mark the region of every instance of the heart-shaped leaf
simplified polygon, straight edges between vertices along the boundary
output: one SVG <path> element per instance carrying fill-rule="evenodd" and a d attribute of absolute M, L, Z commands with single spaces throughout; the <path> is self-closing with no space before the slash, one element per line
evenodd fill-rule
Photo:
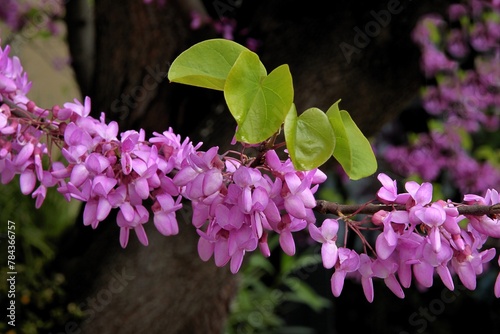
<path fill-rule="evenodd" d="M 169 81 L 179 83 L 195 86 L 218 90 L 223 90 L 227 76 L 233 65 L 236 60 L 242 51 L 251 52 L 249 49 L 233 41 L 222 39 L 210 39 L 198 43 L 192 46 L 183 52 L 174 60 L 169 69 L 168 74 Z M 267 72 L 263 64 L 260 62 L 258 70 L 261 76 L 265 76 Z"/>
<path fill-rule="evenodd" d="M 370 143 L 354 122 L 348 112 L 344 110 L 339 110 L 339 100 L 329 108 L 326 114 L 333 129 L 336 139 L 336 144 L 333 155 L 342 166 L 344 170 L 351 179 L 356 180 L 373 174 L 377 168 L 377 162 Z"/>
<path fill-rule="evenodd" d="M 227 77 L 224 89 L 225 99 L 230 111 L 238 125 L 236 136 L 237 141 L 253 144 L 266 140 L 279 130 L 293 102 L 293 86 L 291 74 L 287 65 L 282 65 L 274 70 L 268 76 L 262 76 L 260 59 L 255 53 L 248 51 L 243 51 L 235 62 Z"/>
<path fill-rule="evenodd" d="M 293 105 L 285 120 L 285 137 L 287 148 L 294 166 L 298 170 L 310 170 L 318 167 L 324 163 L 332 156 L 335 145 L 335 139 L 334 132 L 329 123 L 328 118 L 324 112 L 317 108 L 310 108 L 297 117 L 297 112 L 295 106 Z"/>

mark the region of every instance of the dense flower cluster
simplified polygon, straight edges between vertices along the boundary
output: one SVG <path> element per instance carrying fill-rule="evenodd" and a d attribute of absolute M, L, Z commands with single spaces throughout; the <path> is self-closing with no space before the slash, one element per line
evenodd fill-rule
<path fill-rule="evenodd" d="M 174 184 L 181 186 L 181 194 L 191 200 L 193 208 L 193 222 L 200 236 L 198 248 L 201 259 L 208 260 L 213 254 L 216 265 L 221 266 L 230 261 L 231 272 L 235 273 L 239 270 L 245 253 L 259 248 L 266 257 L 270 255 L 267 236 L 270 232 L 278 233 L 281 247 L 286 254 L 295 255 L 295 245 L 292 233 L 305 229 L 307 225 L 316 222 L 312 209 L 316 206 L 314 195 L 319 183 L 326 181 L 326 175 L 318 169 L 306 172 L 296 171 L 289 159 L 282 163 L 274 149 L 265 153 L 265 164 L 259 169 L 242 165 L 240 161 L 232 159 L 221 161 L 215 146 L 201 156 L 191 155 L 186 164 L 173 179 Z"/>
<path fill-rule="evenodd" d="M 272 231 L 280 234 L 280 242 L 284 251 L 291 256 L 296 252 L 292 233 L 303 229 L 315 220 L 312 209 L 317 205 L 313 195 L 321 182 L 325 181 L 326 175 L 317 169 L 305 172 L 295 170 L 290 160 L 282 162 L 274 150 L 267 151 L 264 164 L 254 168 L 244 164 L 237 158 L 219 155 L 217 146 L 205 152 L 198 150 L 202 144 L 193 145 L 187 137 L 184 141 L 170 129 L 147 140 L 144 130 L 120 132 L 116 122 L 106 123 L 104 112 L 98 120 L 90 116 L 91 106 L 90 98 L 86 97 L 83 103 L 77 100 L 53 107 L 50 111 L 38 107 L 26 97 L 30 85 L 18 59 L 8 57 L 8 46 L 0 55 L 0 95 L 5 103 L 0 107 L 0 154 L 0 171 L 2 184 L 9 183 L 19 174 L 22 193 L 36 198 L 36 208 L 42 205 L 49 187 L 56 187 L 67 200 L 76 199 L 85 203 L 82 223 L 95 228 L 107 218 L 112 209 L 117 209 L 117 223 L 120 227 L 120 242 L 123 248 L 128 244 L 130 230 L 134 230 L 140 242 L 147 246 L 148 240 L 143 225 L 151 219 L 147 204 L 151 205 L 154 223 L 159 232 L 166 236 L 177 234 L 179 230 L 175 212 L 181 208 L 183 198 L 190 199 L 193 207 L 193 223 L 200 235 L 199 251 L 202 259 L 207 260 L 213 253 L 217 266 L 225 265 L 231 258 L 231 270 L 237 273 L 246 251 L 253 251 L 259 245 L 263 253 L 268 256 L 267 234 Z M 49 161 L 47 169 L 43 163 L 44 157 L 49 158 L 50 144 L 59 146 L 64 161 Z"/>
<path fill-rule="evenodd" d="M 151 201 L 155 227 L 164 235 L 176 234 L 178 230 L 174 212 L 180 208 L 179 188 L 174 185 L 171 178 L 167 175 L 180 168 L 183 160 L 197 149 L 186 137 L 184 141 L 170 129 L 162 133 L 157 133 L 147 142 L 144 130 L 119 132 L 117 122 L 106 123 L 104 114 L 97 120 L 90 116 L 91 106 L 88 96 L 82 104 L 79 100 L 46 110 L 38 107 L 26 97 L 30 87 L 27 76 L 24 72 L 18 58 L 8 56 L 9 47 L 0 52 L 0 96 L 3 103 L 0 109 L 0 165 L 1 183 L 10 183 L 18 174 L 22 193 L 36 198 L 36 208 L 42 205 L 49 187 L 55 187 L 68 201 L 72 198 L 85 202 L 83 222 L 95 228 L 107 217 L 113 208 L 118 209 L 117 222 L 121 229 L 120 242 L 123 247 L 127 246 L 130 229 L 134 230 L 142 244 L 148 245 L 148 241 L 142 225 L 149 220 L 149 212 L 145 205 Z M 54 145 L 59 147 L 65 162 L 51 160 L 49 154 Z"/>
<path fill-rule="evenodd" d="M 427 181 L 433 181 L 444 172 L 462 193 L 471 192 L 482 192 L 500 183 L 500 170 L 495 166 L 494 157 L 484 155 L 479 159 L 464 142 L 469 139 L 461 138 L 458 134 L 474 133 L 496 131 L 500 124 L 500 6 L 498 2 L 472 0 L 464 4 L 454 4 L 449 7 L 447 19 L 435 14 L 424 16 L 415 27 L 413 37 L 422 52 L 421 63 L 422 71 L 430 83 L 423 88 L 422 101 L 423 107 L 428 114 L 443 121 L 443 127 L 432 127 L 428 133 L 420 133 L 406 146 L 393 146 L 383 152 L 384 158 L 393 166 L 398 166 L 396 172 L 404 176 L 418 175 Z M 485 176 L 478 180 L 477 175 Z"/>
<path fill-rule="evenodd" d="M 411 181 L 405 184 L 406 193 L 398 193 L 396 183 L 385 174 L 381 173 L 378 178 L 382 185 L 376 196 L 382 203 L 399 206 L 391 211 L 380 210 L 372 216 L 371 222 L 380 228 L 380 232 L 377 236 L 374 250 L 364 238 L 365 246 L 374 251 L 371 257 L 366 251 L 359 254 L 355 250 L 336 245 L 337 232 L 339 228 L 339 220 L 327 218 L 319 228 L 313 224 L 309 224 L 309 231 L 312 238 L 322 244 L 321 254 L 325 268 L 335 268 L 331 281 L 332 292 L 336 296 L 340 295 L 347 275 L 360 279 L 367 300 L 371 302 L 374 297 L 373 278 L 380 278 L 397 297 L 404 298 L 403 288 L 410 287 L 413 277 L 419 286 L 432 287 L 434 276 L 439 276 L 445 286 L 450 290 L 454 290 L 453 274 L 457 275 L 464 286 L 473 291 L 476 287 L 476 277 L 484 271 L 486 264 L 495 258 L 495 248 L 482 249 L 489 237 L 499 238 L 500 234 L 500 219 L 486 216 L 481 217 L 459 213 L 459 206 L 465 204 L 493 205 L 500 202 L 500 198 L 497 190 L 489 189 L 484 197 L 469 194 L 464 196 L 464 203 L 458 204 L 442 200 L 432 202 L 433 190 L 432 184 L 425 182 L 421 184 Z M 361 229 L 359 224 L 347 221 L 343 222 L 359 233 Z M 500 274 L 495 286 L 495 295 L 500 298 Z M 469 222 L 464 229 L 462 224 L 467 218 Z"/>

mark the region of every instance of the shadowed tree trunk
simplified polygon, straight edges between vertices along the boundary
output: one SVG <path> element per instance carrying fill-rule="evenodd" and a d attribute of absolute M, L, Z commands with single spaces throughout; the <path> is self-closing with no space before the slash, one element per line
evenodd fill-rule
<path fill-rule="evenodd" d="M 237 18 L 241 28 L 247 28 L 263 43 L 258 52 L 269 71 L 284 63 L 290 64 L 295 87 L 295 100 L 299 111 L 315 106 L 324 110 L 341 98 L 341 107 L 347 109 L 367 136 L 375 134 L 385 122 L 396 116 L 416 95 L 419 86 L 418 53 L 408 37 L 418 15 L 430 9 L 439 9 L 442 4 L 401 3 L 399 13 L 390 15 L 390 22 L 363 47 L 355 46 L 356 26 L 363 30 L 374 18 L 370 11 L 387 10 L 388 1 L 307 1 L 277 1 L 244 1 L 242 8 L 231 7 L 230 14 Z M 212 261 L 205 263 L 200 260 L 196 251 L 197 235 L 191 225 L 188 210 L 179 213 L 180 235 L 166 238 L 160 235 L 151 223 L 146 224 L 150 245 L 144 248 L 133 235 L 127 249 L 121 249 L 118 241 L 119 231 L 113 217 L 101 223 L 95 231 L 83 226 L 80 218 L 65 239 L 64 251 L 58 260 L 67 276 L 70 295 L 78 300 L 85 315 L 83 323 L 77 325 L 87 333 L 221 333 L 236 286 L 236 277 L 225 268 L 217 268 Z M 227 146 L 236 126 L 224 106 L 221 93 L 171 84 L 165 79 L 169 64 L 181 52 L 198 41 L 219 36 L 209 27 L 194 31 L 189 29 L 189 6 L 200 6 L 200 1 L 168 1 L 164 7 L 155 4 L 145 5 L 141 0 L 126 0 L 118 3 L 110 0 L 96 0 L 95 5 L 95 58 L 91 60 L 94 69 L 91 83 L 82 91 L 89 91 L 95 117 L 103 110 L 110 119 L 119 121 L 121 131 L 144 128 L 149 136 L 154 131 L 162 132 L 170 126 L 178 133 L 209 145 Z M 359 49 L 347 59 L 341 43 L 347 43 Z M 217 18 L 214 2 L 205 1 L 206 11 Z M 75 27 L 69 25 L 70 36 Z"/>

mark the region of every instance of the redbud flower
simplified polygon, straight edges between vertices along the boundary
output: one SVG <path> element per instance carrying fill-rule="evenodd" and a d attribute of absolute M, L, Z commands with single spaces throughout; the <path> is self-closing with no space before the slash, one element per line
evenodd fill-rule
<path fill-rule="evenodd" d="M 333 295 L 337 297 L 341 294 L 344 285 L 344 281 L 347 274 L 358 270 L 360 263 L 360 258 L 358 254 L 353 250 L 348 249 L 341 246 L 338 250 L 338 260 L 335 266 L 335 271 L 331 278 L 331 287 Z"/>
<path fill-rule="evenodd" d="M 321 252 L 322 260 L 324 267 L 328 269 L 333 268 L 337 261 L 338 255 L 338 249 L 336 245 L 337 233 L 339 226 L 338 221 L 334 219 L 325 219 L 323 222 L 321 227 L 319 228 L 313 224 L 309 224 L 309 232 L 312 238 L 316 241 L 322 243 Z"/>

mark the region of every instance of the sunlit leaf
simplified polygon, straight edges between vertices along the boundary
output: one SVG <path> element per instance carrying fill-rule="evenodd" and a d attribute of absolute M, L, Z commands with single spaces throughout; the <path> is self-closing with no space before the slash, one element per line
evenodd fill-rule
<path fill-rule="evenodd" d="M 335 145 L 335 138 L 333 130 L 329 123 L 328 118 L 324 112 L 317 108 L 309 108 L 298 117 L 295 107 L 292 107 L 285 120 L 285 136 L 287 148 L 294 166 L 298 170 L 310 170 L 320 166 L 324 163 L 332 156 Z"/>
<path fill-rule="evenodd" d="M 227 77 L 224 92 L 225 99 L 230 111 L 239 126 L 235 136 L 238 141 L 252 144 L 262 142 L 270 137 L 279 130 L 293 101 L 293 86 L 291 74 L 287 65 L 283 65 L 275 69 L 267 76 L 263 77 L 260 69 L 261 63 L 256 53 L 244 51 L 235 62 Z"/>
<path fill-rule="evenodd" d="M 339 100 L 329 108 L 326 114 L 334 131 L 336 139 L 336 145 L 333 154 L 335 158 L 342 166 L 344 170 L 351 179 L 356 180 L 373 174 L 377 168 L 377 162 L 370 143 L 354 122 L 348 112 L 344 110 L 339 110 Z"/>
<path fill-rule="evenodd" d="M 249 49 L 235 42 L 224 39 L 212 39 L 200 42 L 192 46 L 183 52 L 174 60 L 169 69 L 168 74 L 169 81 L 179 83 L 195 86 L 218 90 L 223 90 L 227 76 L 233 65 L 236 60 L 242 51 L 251 52 Z M 266 76 L 266 70 L 260 62 L 257 72 L 262 76 Z"/>

